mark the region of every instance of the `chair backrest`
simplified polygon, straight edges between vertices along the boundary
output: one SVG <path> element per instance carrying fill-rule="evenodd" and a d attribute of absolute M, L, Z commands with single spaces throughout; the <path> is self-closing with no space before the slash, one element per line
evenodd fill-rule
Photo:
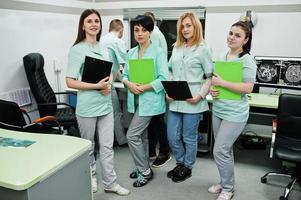
<path fill-rule="evenodd" d="M 26 74 L 32 93 L 38 104 L 49 103 L 54 103 L 56 102 L 56 98 L 54 93 L 50 85 L 49 84 L 44 71 L 44 59 L 42 55 L 38 53 L 31 53 L 23 57 L 23 61 Z M 57 106 L 55 105 L 40 106 L 38 105 L 39 112 L 41 117 L 48 115 L 55 115 L 56 109 L 57 111 Z"/>
<path fill-rule="evenodd" d="M 22 112 L 19 106 L 14 102 L 2 100 L 0 98 L 0 122 L 11 125 L 19 126 L 23 126 L 22 127 L 26 125 L 26 121 L 25 120 Z"/>
<path fill-rule="evenodd" d="M 287 94 L 281 94 L 279 98 L 278 110 L 277 123 L 277 135 L 283 136 L 296 139 L 301 140 L 301 95 Z"/>

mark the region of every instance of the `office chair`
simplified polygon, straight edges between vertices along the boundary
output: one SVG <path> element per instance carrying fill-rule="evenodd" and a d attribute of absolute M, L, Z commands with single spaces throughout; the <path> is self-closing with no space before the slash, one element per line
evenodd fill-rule
<path fill-rule="evenodd" d="M 267 183 L 267 176 L 281 176 L 290 177 L 292 180 L 286 187 L 283 194 L 280 198 L 280 200 L 287 200 L 293 187 L 296 182 L 300 180 L 301 154 L 301 95 L 285 94 L 281 94 L 279 98 L 278 111 L 277 115 L 277 119 L 273 120 L 273 129 L 271 145 L 270 152 L 270 156 L 278 159 L 282 161 L 286 161 L 291 162 L 296 164 L 296 168 L 294 172 L 288 172 L 287 168 L 284 168 L 282 173 L 278 173 L 272 172 L 265 174 L 261 179 L 261 183 Z"/>
<path fill-rule="evenodd" d="M 43 133 L 60 134 L 64 133 L 63 132 L 60 125 L 54 116 L 46 116 L 42 118 L 37 119 L 32 122 L 27 112 L 23 109 L 22 109 L 14 102 L 2 100 L 0 98 L 0 128 L 11 130 L 26 132 Z M 45 126 L 40 123 L 44 122 L 48 122 L 46 121 L 50 121 L 57 124 L 57 129 Z M 25 119 L 24 115 L 26 116 L 28 121 L 30 121 L 28 125 Z"/>
<path fill-rule="evenodd" d="M 64 92 L 54 93 L 54 92 L 48 82 L 44 70 L 44 59 L 42 55 L 38 53 L 31 53 L 23 57 L 23 61 L 26 74 L 31 90 L 36 101 L 38 105 L 38 109 L 41 117 L 47 116 L 52 115 L 50 116 L 55 116 L 57 120 L 63 128 L 67 130 L 69 135 L 73 135 L 69 132 L 73 128 L 77 129 L 77 123 L 75 113 L 75 108 L 70 105 L 66 103 L 56 102 L 56 95 L 66 95 L 70 94 L 74 95 L 74 93 L 68 92 Z M 56 126 L 55 122 L 44 122 L 44 124 L 51 127 Z M 79 136 L 75 133 L 79 131 L 74 131 L 76 132 L 72 134 Z M 65 107 L 58 107 L 63 106 Z"/>

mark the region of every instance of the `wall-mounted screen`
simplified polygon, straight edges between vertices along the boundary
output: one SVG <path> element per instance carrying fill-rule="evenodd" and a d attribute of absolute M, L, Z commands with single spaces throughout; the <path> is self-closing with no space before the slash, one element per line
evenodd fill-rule
<path fill-rule="evenodd" d="M 301 57 L 281 57 L 259 56 L 255 56 L 257 67 L 256 83 L 260 86 L 273 87 L 292 89 L 301 89 Z"/>

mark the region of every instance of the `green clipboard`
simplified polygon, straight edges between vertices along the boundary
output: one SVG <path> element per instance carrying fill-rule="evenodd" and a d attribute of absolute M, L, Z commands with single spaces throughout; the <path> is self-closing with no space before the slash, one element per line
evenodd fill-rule
<path fill-rule="evenodd" d="M 214 67 L 214 73 L 219 75 L 225 80 L 230 82 L 234 82 L 239 83 L 237 82 L 242 82 L 243 78 L 243 63 L 239 62 L 230 62 L 220 61 L 216 61 Z M 236 100 L 241 100 L 241 94 L 229 90 L 229 89 L 219 86 L 214 86 L 218 91 L 219 89 L 219 95 L 217 98 L 221 99 Z"/>
<path fill-rule="evenodd" d="M 154 80 L 155 79 L 155 75 L 154 60 L 152 59 L 131 59 L 127 62 L 129 62 L 129 77 L 131 82 L 142 84 L 148 84 Z"/>

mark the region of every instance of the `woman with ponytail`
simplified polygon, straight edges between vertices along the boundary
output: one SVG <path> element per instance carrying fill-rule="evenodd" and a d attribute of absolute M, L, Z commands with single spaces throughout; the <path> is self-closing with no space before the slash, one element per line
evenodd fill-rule
<path fill-rule="evenodd" d="M 214 75 L 212 78 L 212 86 L 219 86 L 226 88 L 234 92 L 241 94 L 241 100 L 234 100 L 218 99 L 219 91 L 212 87 L 211 88 L 210 92 L 213 97 L 212 118 L 212 123 L 215 141 L 213 153 L 220 177 L 220 183 L 213 185 L 207 190 L 211 193 L 219 194 L 217 200 L 230 200 L 234 194 L 234 168 L 233 145 L 235 141 L 242 132 L 247 122 L 249 114 L 249 107 L 247 94 L 252 92 L 254 83 L 256 78 L 256 64 L 254 58 L 250 55 L 252 36 L 251 29 L 248 22 L 239 21 L 233 24 L 230 29 L 227 39 L 227 43 L 229 50 L 220 57 L 219 61 L 234 62 L 241 62 L 243 65 L 243 81 L 240 83 L 235 83 L 224 80 L 219 75 Z"/>

